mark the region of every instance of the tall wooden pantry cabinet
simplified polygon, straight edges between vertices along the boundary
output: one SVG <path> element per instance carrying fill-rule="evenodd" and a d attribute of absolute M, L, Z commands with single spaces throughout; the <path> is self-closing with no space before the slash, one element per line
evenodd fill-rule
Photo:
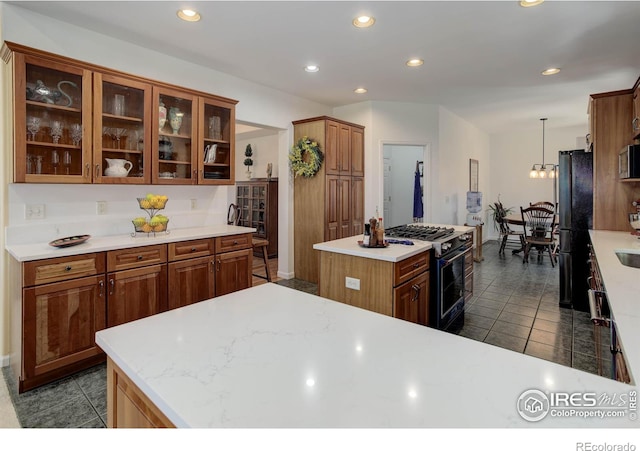
<path fill-rule="evenodd" d="M 308 178 L 299 176 L 294 180 L 294 271 L 297 278 L 318 284 L 319 268 L 319 256 L 313 248 L 313 244 L 362 234 L 364 225 L 364 127 L 329 117 L 323 116 L 293 122 L 294 128 L 294 142 L 305 136 L 317 142 L 324 155 L 324 161 L 318 173 L 313 177 Z"/>

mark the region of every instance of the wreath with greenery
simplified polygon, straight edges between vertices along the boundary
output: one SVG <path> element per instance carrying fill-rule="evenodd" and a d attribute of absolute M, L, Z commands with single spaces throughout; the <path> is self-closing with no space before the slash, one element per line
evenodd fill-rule
<path fill-rule="evenodd" d="M 301 176 L 308 178 L 313 177 L 319 170 L 323 162 L 324 156 L 320 149 L 319 145 L 316 141 L 312 141 L 306 136 L 304 136 L 293 146 L 289 154 L 290 166 L 294 174 L 294 177 Z"/>

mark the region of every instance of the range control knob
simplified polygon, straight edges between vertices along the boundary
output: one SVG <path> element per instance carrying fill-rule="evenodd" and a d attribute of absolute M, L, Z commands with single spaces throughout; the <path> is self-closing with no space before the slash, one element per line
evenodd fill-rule
<path fill-rule="evenodd" d="M 444 252 L 448 251 L 451 247 L 452 246 L 451 243 L 442 243 L 441 247 L 442 251 L 443 252 Z"/>

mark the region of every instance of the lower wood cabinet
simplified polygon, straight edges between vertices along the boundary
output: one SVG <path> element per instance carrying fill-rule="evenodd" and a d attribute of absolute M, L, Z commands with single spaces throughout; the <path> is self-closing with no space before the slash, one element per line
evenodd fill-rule
<path fill-rule="evenodd" d="M 109 273 L 107 277 L 108 292 L 107 311 L 107 326 L 111 327 L 159 313 L 167 309 L 167 270 L 166 265 L 154 265 L 151 266 Z"/>
<path fill-rule="evenodd" d="M 424 325 L 428 325 L 428 307 L 429 285 L 429 272 L 425 272 L 394 289 L 393 317 Z"/>
<path fill-rule="evenodd" d="M 11 367 L 16 377 L 20 393 L 61 378 L 104 361 L 106 356 L 95 342 L 95 333 L 103 328 L 115 326 L 179 307 L 250 287 L 252 282 L 252 246 L 251 233 L 114 250 L 96 253 L 31 261 L 22 263 L 12 258 L 9 264 L 9 290 L 11 302 Z"/>
<path fill-rule="evenodd" d="M 241 250 L 218 254 L 216 256 L 215 291 L 215 296 L 219 296 L 243 289 L 251 287 L 252 283 L 252 249 Z"/>
<path fill-rule="evenodd" d="M 102 356 L 102 352 L 95 342 L 95 332 L 105 328 L 105 304 L 104 275 L 99 275 L 27 288 L 23 291 L 23 309 L 22 340 L 23 346 L 21 391 L 29 389 L 55 379 L 70 366 L 92 359 L 92 365 Z"/>
<path fill-rule="evenodd" d="M 215 260 L 213 256 L 209 256 L 168 263 L 168 309 L 173 309 L 191 304 L 214 297 L 214 285 L 215 281 L 214 272 L 214 268 Z"/>

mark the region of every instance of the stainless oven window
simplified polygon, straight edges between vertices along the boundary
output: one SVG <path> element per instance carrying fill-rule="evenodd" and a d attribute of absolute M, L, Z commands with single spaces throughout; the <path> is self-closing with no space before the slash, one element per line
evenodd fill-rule
<path fill-rule="evenodd" d="M 465 262 L 464 255 L 471 250 L 468 249 L 452 257 L 442 261 L 442 265 L 439 272 L 440 282 L 440 319 L 444 319 L 457 304 L 460 300 L 464 298 L 464 287 Z"/>

